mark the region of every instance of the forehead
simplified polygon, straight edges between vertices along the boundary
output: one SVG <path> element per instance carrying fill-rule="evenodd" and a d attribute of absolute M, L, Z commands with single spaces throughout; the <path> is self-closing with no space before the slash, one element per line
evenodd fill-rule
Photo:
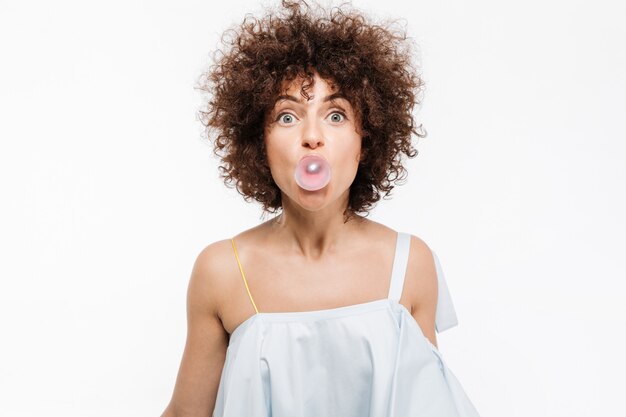
<path fill-rule="evenodd" d="M 301 104 L 305 104 L 305 98 L 300 96 L 301 95 L 296 96 L 289 94 L 282 94 L 277 97 L 275 102 L 277 106 L 278 105 L 284 102 L 291 102 Z M 331 94 L 321 97 L 320 100 L 322 103 L 331 102 L 335 102 L 338 100 L 344 100 L 349 103 L 348 99 L 340 91 L 335 93 Z M 314 97 L 310 98 L 314 100 Z"/>
<path fill-rule="evenodd" d="M 324 90 L 336 91 L 338 87 L 335 81 L 331 78 L 327 79 L 321 77 L 318 73 L 314 72 L 312 77 L 310 79 L 302 76 L 301 75 L 291 80 L 282 80 L 281 86 L 283 91 L 292 91 L 300 90 L 304 83 L 308 84 L 312 83 L 306 87 L 309 88 L 318 88 Z"/>
<path fill-rule="evenodd" d="M 277 105 L 282 103 L 289 102 L 305 105 L 307 101 L 317 100 L 322 103 L 331 102 L 335 102 L 339 100 L 344 100 L 349 104 L 351 103 L 346 96 L 332 80 L 326 80 L 320 77 L 316 74 L 311 84 L 307 80 L 301 77 L 290 81 L 284 81 L 282 87 L 281 93 L 275 99 L 274 104 Z"/>

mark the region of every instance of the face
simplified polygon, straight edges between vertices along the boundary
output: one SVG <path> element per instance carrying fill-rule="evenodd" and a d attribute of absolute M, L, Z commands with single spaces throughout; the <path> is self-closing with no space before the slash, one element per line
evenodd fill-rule
<path fill-rule="evenodd" d="M 357 131 L 353 106 L 340 94 L 333 96 L 338 90 L 315 73 L 314 82 L 306 91 L 310 98 L 308 102 L 300 93 L 303 79 L 297 79 L 285 90 L 267 116 L 264 137 L 269 166 L 274 180 L 283 193 L 283 206 L 287 198 L 304 208 L 311 210 L 319 209 L 340 199 L 347 199 L 350 187 L 356 175 L 361 153 L 361 136 Z M 294 178 L 294 173 L 299 160 L 305 155 L 311 153 L 320 154 L 327 160 L 331 167 L 332 176 L 327 186 L 317 191 L 308 191 L 299 187 Z"/>

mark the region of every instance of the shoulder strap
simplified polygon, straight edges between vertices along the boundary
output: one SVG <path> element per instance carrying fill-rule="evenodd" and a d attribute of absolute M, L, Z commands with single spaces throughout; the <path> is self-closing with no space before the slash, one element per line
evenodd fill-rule
<path fill-rule="evenodd" d="M 244 282 L 247 292 L 251 301 L 256 313 L 258 314 L 259 312 L 254 301 L 250 292 L 246 278 L 241 264 L 238 255 L 236 247 L 234 240 L 234 238 L 231 238 L 231 240 L 236 259 Z"/>
<path fill-rule="evenodd" d="M 438 297 L 436 310 L 435 327 L 437 334 L 441 332 L 457 325 L 458 321 L 452 300 L 437 254 L 431 249 L 436 268 L 438 284 Z M 395 301 L 399 302 L 402 294 L 408 262 L 410 249 L 411 235 L 404 232 L 398 232 L 390 286 L 388 298 Z"/>
<path fill-rule="evenodd" d="M 398 232 L 396 241 L 395 254 L 392 269 L 391 279 L 388 298 L 394 301 L 400 302 L 399 301 L 401 297 L 408 263 L 408 259 L 410 244 L 410 235 L 403 232 Z"/>

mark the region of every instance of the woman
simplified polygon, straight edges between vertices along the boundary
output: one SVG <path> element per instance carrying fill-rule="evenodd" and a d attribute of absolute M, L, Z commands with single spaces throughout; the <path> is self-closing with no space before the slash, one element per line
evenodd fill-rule
<path fill-rule="evenodd" d="M 217 131 L 216 152 L 223 159 L 222 173 L 227 182 L 234 181 L 243 197 L 261 202 L 264 211 L 281 214 L 233 237 L 210 244 L 197 257 L 189 284 L 187 341 L 173 396 L 163 416 L 264 417 L 473 416 L 478 414 L 438 352 L 435 332 L 456 325 L 456 319 L 436 256 L 422 239 L 365 218 L 370 208 L 405 172 L 398 155 L 418 155 L 411 143 L 411 133 L 425 137 L 413 128 L 412 112 L 422 81 L 411 68 L 409 52 L 400 51 L 402 36 L 367 22 L 361 14 L 338 11 L 327 17 L 301 12 L 302 2 L 282 1 L 288 15 L 245 20 L 231 43 L 232 47 L 207 74 L 202 88 L 214 95 L 202 117 L 209 131 Z"/>

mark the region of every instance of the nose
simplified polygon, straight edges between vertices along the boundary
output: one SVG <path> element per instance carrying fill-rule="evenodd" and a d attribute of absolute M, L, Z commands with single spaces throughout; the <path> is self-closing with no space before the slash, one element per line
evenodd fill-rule
<path fill-rule="evenodd" d="M 304 123 L 304 130 L 302 133 L 302 145 L 314 149 L 324 144 L 324 141 L 322 132 L 315 120 L 310 120 Z"/>

